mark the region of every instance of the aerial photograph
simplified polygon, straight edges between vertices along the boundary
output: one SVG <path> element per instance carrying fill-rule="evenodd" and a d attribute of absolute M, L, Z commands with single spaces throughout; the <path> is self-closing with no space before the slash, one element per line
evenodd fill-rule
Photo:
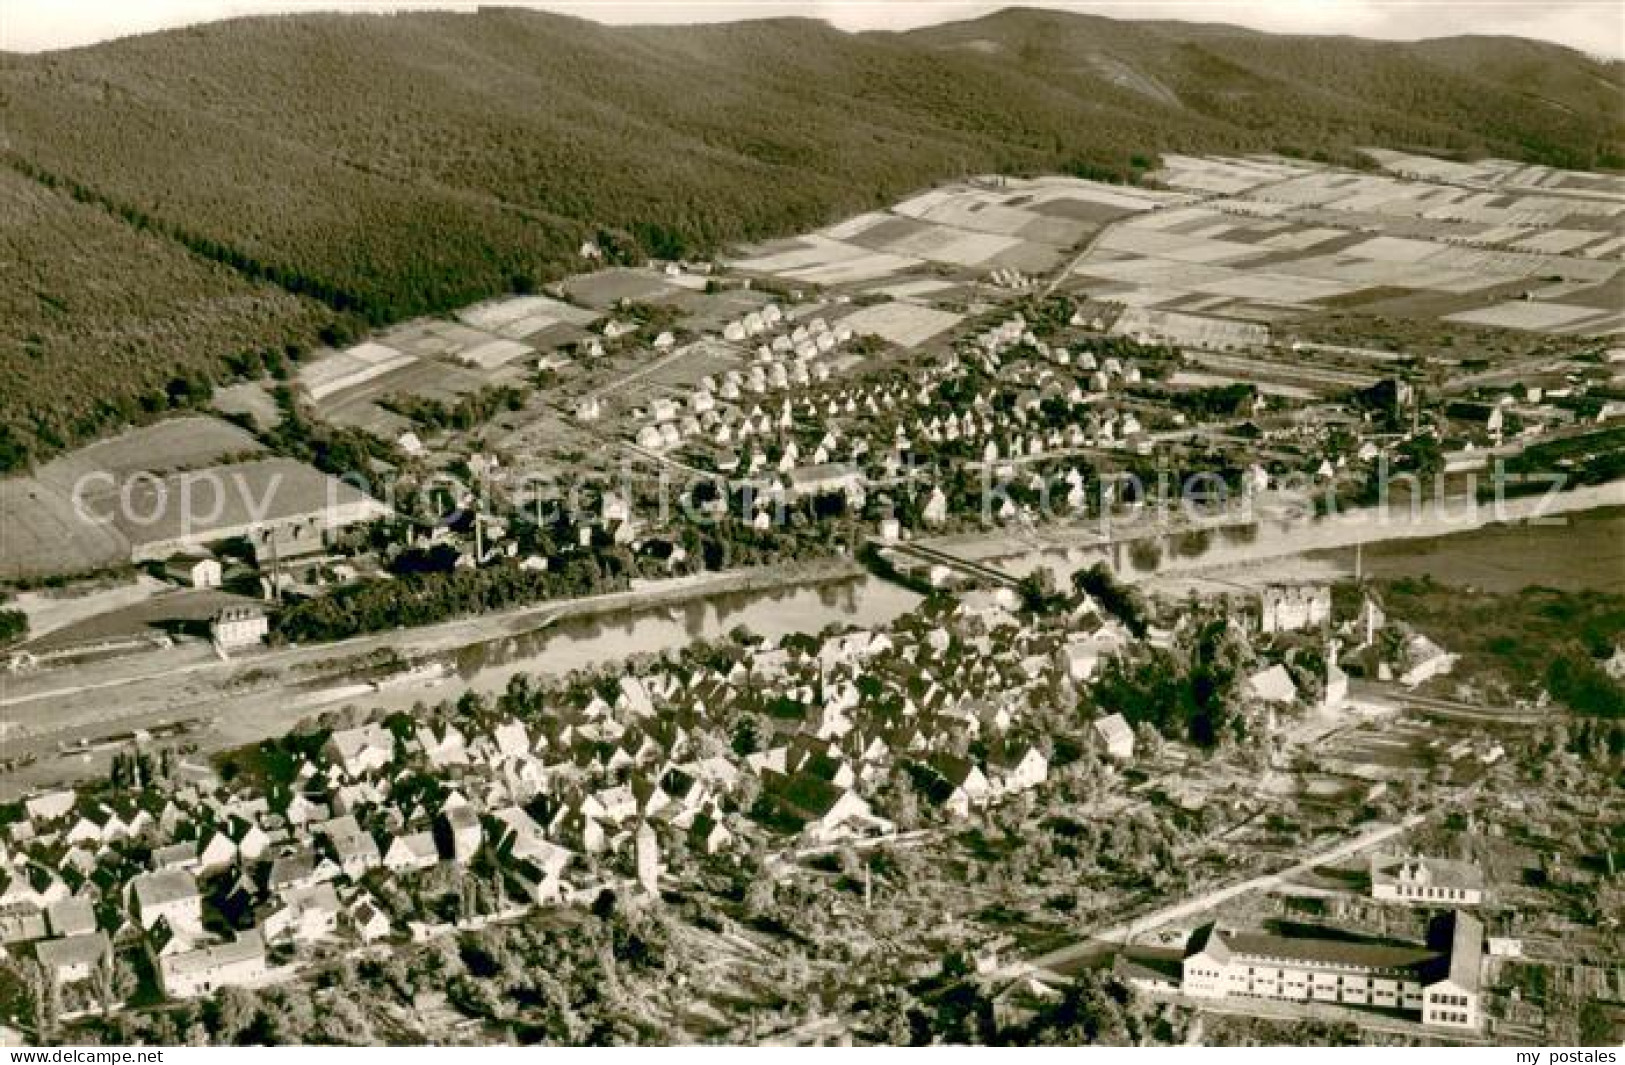
<path fill-rule="evenodd" d="M 0 0 L 0 1046 L 6 1060 L 159 1062 L 190 1047 L 1159 1047 L 1474 1047 L 1504 1063 L 1620 1062 L 1625 1038 L 1625 6 L 1614 0 L 1055 0 L 1022 7 L 975 0 L 536 0 Z M 50 1058 L 14 1048 L 125 1048 L 123 1057 Z"/>

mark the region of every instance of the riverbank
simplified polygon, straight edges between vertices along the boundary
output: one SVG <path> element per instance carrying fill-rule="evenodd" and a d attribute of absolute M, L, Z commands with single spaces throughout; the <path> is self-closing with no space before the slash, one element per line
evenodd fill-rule
<path fill-rule="evenodd" d="M 447 622 L 415 630 L 399 629 L 327 644 L 269 649 L 223 661 L 190 645 L 137 657 L 102 662 L 58 674 L 48 672 L 1 677 L 6 758 L 36 757 L 36 764 L 0 778 L 0 795 L 15 795 L 22 787 L 52 784 L 99 773 L 107 757 L 60 757 L 59 745 L 198 717 L 211 723 L 189 737 L 206 752 L 282 733 L 309 715 L 348 702 L 388 703 L 456 695 L 472 686 L 465 676 L 443 686 L 373 693 L 355 680 L 368 656 L 389 648 L 406 665 L 478 651 L 500 658 L 504 648 L 522 644 L 540 646 L 558 629 L 567 642 L 581 626 L 590 629 L 608 619 L 690 607 L 732 597 L 772 596 L 861 580 L 866 572 L 851 558 L 833 557 L 795 565 L 723 572 L 651 582 L 636 589 Z M 622 641 L 609 639 L 605 651 L 620 653 Z"/>
<path fill-rule="evenodd" d="M 1181 521 L 1171 526 L 1156 524 L 1153 516 L 1119 520 L 1106 527 L 1096 521 L 967 534 L 924 540 L 930 546 L 1022 576 L 1042 565 L 1052 566 L 1062 575 L 1108 560 L 1123 580 L 1134 581 L 1222 567 L 1408 540 L 1435 540 L 1496 525 L 1561 526 L 1570 515 L 1625 506 L 1625 481 L 1540 496 L 1521 497 L 1483 504 L 1470 499 L 1449 500 L 1417 506 L 1375 507 L 1310 517 L 1285 496 L 1264 501 L 1249 514 L 1230 513 L 1204 521 Z"/>

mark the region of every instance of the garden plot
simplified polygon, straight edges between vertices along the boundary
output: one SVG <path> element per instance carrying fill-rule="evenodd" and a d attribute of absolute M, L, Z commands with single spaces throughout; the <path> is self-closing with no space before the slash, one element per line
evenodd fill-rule
<path fill-rule="evenodd" d="M 493 339 L 460 352 L 456 357 L 460 362 L 487 371 L 498 370 L 514 360 L 534 354 L 534 349 L 517 341 L 506 339 Z"/>
<path fill-rule="evenodd" d="M 1610 280 L 1619 270 L 1618 265 L 1575 257 L 1566 257 L 1524 252 L 1509 252 L 1469 248 L 1445 247 L 1428 260 L 1429 264 L 1501 277 L 1505 279 L 1539 277 L 1544 278 L 1557 277 L 1567 280 L 1581 280 L 1599 283 Z"/>
<path fill-rule="evenodd" d="M 379 402 L 393 396 L 407 396 L 450 404 L 482 387 L 490 379 L 482 373 L 440 360 L 416 359 L 383 375 L 370 378 L 358 385 L 327 393 L 317 402 L 317 410 L 323 419 L 338 425 L 365 430 L 384 439 L 392 439 L 413 426 L 408 420 L 383 408 Z"/>
<path fill-rule="evenodd" d="M 884 211 L 863 213 L 818 231 L 823 235 L 831 239 L 841 241 L 852 241 L 879 224 L 891 220 L 894 216 Z"/>
<path fill-rule="evenodd" d="M 377 341 L 384 346 L 418 358 L 435 358 L 452 356 L 493 339 L 493 334 L 453 321 L 434 319 L 420 319 L 396 327 L 378 336 Z"/>
<path fill-rule="evenodd" d="M 1361 151 L 1384 168 L 1394 173 L 1434 181 L 1457 182 L 1486 181 L 1486 171 L 1482 165 L 1462 163 L 1385 149 L 1367 148 Z"/>
<path fill-rule="evenodd" d="M 877 336 L 894 344 L 907 348 L 916 347 L 958 324 L 962 316 L 954 313 L 909 303 L 894 302 L 862 308 L 842 319 L 840 324 L 851 328 L 856 334 Z"/>
<path fill-rule="evenodd" d="M 913 269 L 921 264 L 921 260 L 883 253 L 866 253 L 852 257 L 804 268 L 783 271 L 782 276 L 812 284 L 831 286 L 854 284 L 888 277 Z"/>
<path fill-rule="evenodd" d="M 896 214 L 976 232 L 1013 237 L 1039 218 L 1033 211 L 1005 206 L 1000 196 L 980 190 L 964 189 L 942 189 L 929 192 L 898 204 L 893 210 Z"/>
<path fill-rule="evenodd" d="M 1301 277 L 1288 274 L 1233 271 L 1231 276 L 1212 280 L 1196 286 L 1197 291 L 1223 296 L 1263 301 L 1268 303 L 1297 305 L 1334 298 L 1355 290 L 1361 286 L 1338 281 Z"/>
<path fill-rule="evenodd" d="M 1535 301 L 1512 300 L 1483 309 L 1461 312 L 1445 316 L 1447 321 L 1528 331 L 1554 331 L 1563 327 L 1578 327 L 1588 319 L 1594 319 L 1609 314 L 1609 308 L 1583 306 Z M 1581 326 L 1574 331 L 1586 332 Z"/>
<path fill-rule="evenodd" d="M 887 296 L 895 300 L 915 300 L 943 294 L 959 287 L 956 283 L 938 278 L 924 277 L 876 287 L 870 290 L 873 294 Z"/>
<path fill-rule="evenodd" d="M 1223 267 L 1200 264 L 1185 264 L 1154 258 L 1140 258 L 1084 263 L 1077 272 L 1081 274 L 1113 281 L 1138 283 L 1157 288 L 1196 292 L 1203 283 L 1223 281 L 1234 273 Z"/>
<path fill-rule="evenodd" d="M 1341 254 L 1384 263 L 1415 264 L 1437 253 L 1442 247 L 1431 242 L 1387 236 L 1379 236 L 1343 250 Z"/>
<path fill-rule="evenodd" d="M 586 327 L 597 318 L 597 313 L 545 296 L 529 295 L 495 300 L 473 305 L 458 312 L 457 318 L 471 327 L 511 340 L 521 340 L 560 323 Z"/>
<path fill-rule="evenodd" d="M 1362 187 L 1361 183 L 1370 180 L 1348 175 L 1326 174 L 1316 173 L 1278 183 L 1256 193 L 1253 198 L 1301 207 L 1322 207 L 1346 200 L 1354 195 L 1371 192 L 1369 185 Z"/>
<path fill-rule="evenodd" d="M 1327 280 L 1347 285 L 1351 290 L 1380 287 L 1417 289 L 1425 291 L 1465 294 L 1504 283 L 1507 279 L 1430 263 L 1404 264 L 1334 255 L 1306 258 L 1290 264 L 1291 272 L 1297 276 Z"/>
<path fill-rule="evenodd" d="M 1346 231 L 1321 227 L 1295 227 L 1268 235 L 1258 241 L 1257 245 L 1284 251 L 1304 251 L 1332 241 L 1339 240 L 1347 236 Z"/>
<path fill-rule="evenodd" d="M 980 267 L 996 256 L 1017 246 L 1022 242 L 1016 238 L 966 230 L 944 225 L 931 225 L 914 234 L 889 242 L 885 250 L 893 254 L 909 256 L 934 262 L 970 267 Z"/>
<path fill-rule="evenodd" d="M 1258 254 L 1256 246 L 1226 241 L 1205 240 L 1156 229 L 1145 229 L 1130 224 L 1110 230 L 1102 236 L 1097 246 L 1106 250 L 1126 252 L 1137 256 L 1162 258 L 1179 262 L 1201 264 L 1220 264 L 1249 258 Z"/>
<path fill-rule="evenodd" d="M 302 367 L 300 380 L 313 400 L 319 401 L 334 394 L 352 389 L 412 365 L 418 360 L 413 356 L 375 341 L 368 341 L 348 349 L 325 356 Z"/>
<path fill-rule="evenodd" d="M 1119 303 L 1126 307 L 1155 307 L 1186 299 L 1191 294 L 1187 291 L 1143 286 L 1126 285 L 1101 288 L 1091 287 L 1091 294 L 1101 299 Z"/>
<path fill-rule="evenodd" d="M 1043 177 L 1011 183 L 1022 195 L 1009 201 L 1012 206 L 1023 205 L 1041 213 L 1051 213 L 1051 209 L 1070 210 L 1069 204 L 1088 203 L 1132 213 L 1142 212 L 1170 204 L 1188 202 L 1189 196 L 1158 190 L 1118 186 L 1071 177 Z"/>
<path fill-rule="evenodd" d="M 1137 231 L 1175 231 L 1184 225 L 1205 225 L 1222 216 L 1222 212 L 1212 207 L 1200 206 L 1177 206 L 1137 217 L 1133 221 L 1110 231 L 1114 233 L 1119 229 L 1130 228 Z"/>

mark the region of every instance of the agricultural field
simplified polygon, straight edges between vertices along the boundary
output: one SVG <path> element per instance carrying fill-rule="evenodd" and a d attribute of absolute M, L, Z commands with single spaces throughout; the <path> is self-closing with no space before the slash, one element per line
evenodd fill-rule
<path fill-rule="evenodd" d="M 842 324 L 852 329 L 856 334 L 877 336 L 893 344 L 907 348 L 916 347 L 957 325 L 963 316 L 949 312 L 906 302 L 892 302 L 862 308 L 841 319 Z"/>
<path fill-rule="evenodd" d="M 931 285 L 914 291 L 915 296 L 937 291 L 935 280 L 903 277 L 935 266 L 972 279 L 1001 269 L 1036 275 L 1057 268 L 1071 250 L 1113 221 L 1189 197 L 1150 190 L 1129 189 L 1076 179 L 1054 177 L 1035 179 L 992 178 L 944 186 L 910 198 L 885 211 L 867 212 L 806 236 L 746 248 L 729 265 L 743 273 L 767 275 L 788 282 L 834 287 L 880 282 L 868 290 L 883 292 L 893 285 Z"/>
<path fill-rule="evenodd" d="M 457 314 L 458 320 L 478 330 L 512 340 L 524 340 L 561 324 L 587 326 L 599 316 L 593 311 L 544 296 L 528 295 L 487 301 L 464 309 Z"/>
<path fill-rule="evenodd" d="M 63 455 L 41 467 L 34 476 L 0 479 L 0 579 L 17 580 L 115 567 L 129 562 L 132 544 L 115 526 L 86 520 L 74 502 L 76 488 L 84 482 L 87 505 L 93 496 L 144 471 L 158 477 L 210 466 L 225 460 L 262 454 L 265 450 L 247 431 L 214 418 L 198 416 L 179 418 L 131 431 Z"/>
<path fill-rule="evenodd" d="M 321 417 L 332 424 L 365 430 L 386 440 L 411 429 L 411 421 L 385 408 L 391 398 L 405 398 L 449 404 L 486 386 L 514 383 L 524 379 L 532 368 L 535 349 L 528 344 L 457 321 L 424 319 L 409 322 L 347 349 L 322 353 L 302 366 L 299 381 Z M 501 308 L 484 303 L 471 310 L 474 316 L 510 330 L 535 324 L 541 332 L 571 324 L 521 307 L 508 319 Z"/>
<path fill-rule="evenodd" d="M 1487 160 L 1470 166 L 1375 151 L 1390 175 L 1345 171 L 1268 156 L 1228 159 L 1168 155 L 1155 179 L 1188 199 L 1122 220 L 1101 234 L 1073 270 L 1067 287 L 1129 308 L 1114 327 L 1119 333 L 1207 349 L 1238 348 L 1297 339 L 1295 322 L 1340 309 L 1522 332 L 1591 336 L 1625 332 L 1617 285 L 1625 239 L 1625 180 Z M 1245 332 L 1224 323 L 1246 323 Z"/>

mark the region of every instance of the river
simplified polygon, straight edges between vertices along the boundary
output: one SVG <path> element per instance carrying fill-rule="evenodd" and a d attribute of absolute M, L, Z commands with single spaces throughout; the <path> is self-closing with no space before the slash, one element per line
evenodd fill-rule
<path fill-rule="evenodd" d="M 984 540 L 979 556 L 1016 575 L 1046 564 L 1064 575 L 1109 557 L 1130 579 L 1246 568 L 1271 574 L 1290 572 L 1298 562 L 1318 563 L 1320 572 L 1353 570 L 1353 543 L 1361 543 L 1365 573 L 1378 577 L 1433 576 L 1436 580 L 1507 591 L 1537 583 L 1560 588 L 1598 588 L 1625 592 L 1625 506 L 1567 511 L 1557 524 L 1490 525 L 1440 536 L 1417 535 L 1441 526 L 1438 514 L 1404 527 L 1363 526 L 1350 521 L 1270 521 L 1192 531 L 1095 547 L 1044 548 L 1006 555 L 988 549 L 1000 541 Z M 661 654 L 699 640 L 718 640 L 740 625 L 770 640 L 794 632 L 818 632 L 831 625 L 882 627 L 920 603 L 919 595 L 866 574 L 771 591 L 725 593 L 678 604 L 561 621 L 523 634 L 471 645 L 451 655 L 457 677 L 436 687 L 388 690 L 366 698 L 368 703 L 405 709 L 418 700 L 436 701 L 472 689 L 488 693 L 502 690 L 515 673 L 554 676 L 643 654 Z M 1590 496 L 1577 496 L 1569 504 L 1600 501 Z"/>

